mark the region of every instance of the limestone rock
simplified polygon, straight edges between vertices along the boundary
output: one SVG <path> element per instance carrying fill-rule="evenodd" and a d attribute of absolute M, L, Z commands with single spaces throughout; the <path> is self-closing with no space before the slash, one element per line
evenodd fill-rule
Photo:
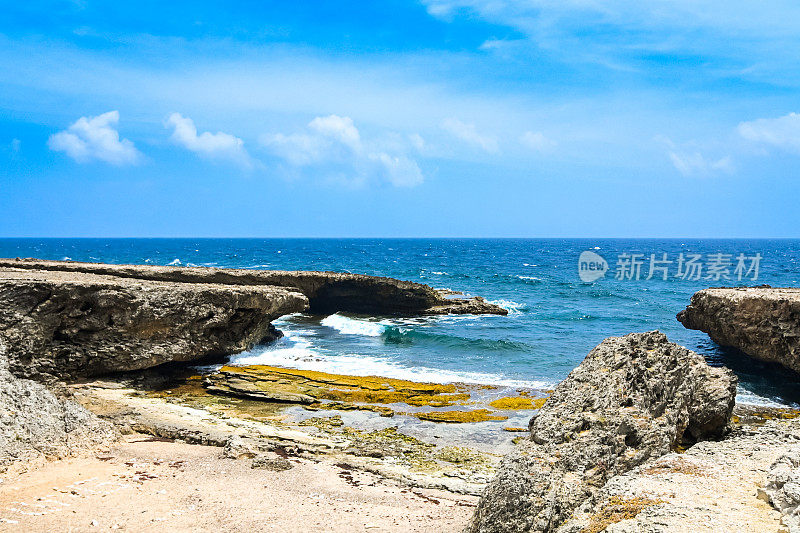
<path fill-rule="evenodd" d="M 666 453 L 679 444 L 721 436 L 725 432 L 734 404 L 737 379 L 728 369 L 708 367 L 701 356 L 669 341 L 662 333 L 654 331 L 607 339 L 590 352 L 583 362 L 558 386 L 531 423 L 531 440 L 523 442 L 503 460 L 495 478 L 486 489 L 468 531 L 475 533 L 501 533 L 556 530 L 582 502 L 591 499 L 609 478 Z"/>
<path fill-rule="evenodd" d="M 32 259 L 0 259 L 0 268 L 10 268 L 88 273 L 156 281 L 253 286 L 263 285 L 283 287 L 300 292 L 308 298 L 310 312 L 321 314 L 340 312 L 409 316 L 425 314 L 491 314 L 506 315 L 508 310 L 479 298 L 464 298 L 450 299 L 427 285 L 390 278 L 346 273 L 305 271 L 280 271 L 139 265 L 119 265 L 62 261 L 47 261 Z"/>
<path fill-rule="evenodd" d="M 278 287 L 250 287 L 149 281 L 71 272 L 0 269 L 0 338 L 15 349 L 9 354 L 10 372 L 22 377 L 49 377 L 70 378 L 94 376 L 111 372 L 143 369 L 171 361 L 190 361 L 213 355 L 225 355 L 244 350 L 259 341 L 275 338 L 277 334 L 270 322 L 274 318 L 304 309 L 308 302 L 302 294 Z"/>
<path fill-rule="evenodd" d="M 60 398 L 41 384 L 14 376 L 7 370 L 4 349 L 0 344 L 0 472 L 4 472 L 14 465 L 23 465 L 28 462 L 45 458 L 55 458 L 67 456 L 113 440 L 116 436 L 116 432 L 109 423 L 101 420 L 72 400 Z"/>
<path fill-rule="evenodd" d="M 767 477 L 767 482 L 762 493 L 771 505 L 782 514 L 782 523 L 788 528 L 790 533 L 800 533 L 800 446 L 791 452 L 783 455 L 772 464 Z"/>
<path fill-rule="evenodd" d="M 701 290 L 692 296 L 689 306 L 677 315 L 677 319 L 687 328 L 704 331 L 718 344 L 736 348 L 756 359 L 779 363 L 792 370 L 800 373 L 800 289 L 758 287 L 754 288 L 714 288 Z"/>
<path fill-rule="evenodd" d="M 288 470 L 294 467 L 292 463 L 284 457 L 278 456 L 271 457 L 271 456 L 260 455 L 252 459 L 251 468 L 256 469 L 261 469 L 278 472 Z"/>

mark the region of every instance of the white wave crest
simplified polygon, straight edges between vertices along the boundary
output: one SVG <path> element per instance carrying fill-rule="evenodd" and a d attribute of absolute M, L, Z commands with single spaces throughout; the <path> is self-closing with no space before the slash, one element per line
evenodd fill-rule
<path fill-rule="evenodd" d="M 179 258 L 175 258 L 174 260 L 166 264 L 169 266 L 177 266 L 182 265 L 182 263 Z"/>
<path fill-rule="evenodd" d="M 528 309 L 528 305 L 524 303 L 520 303 L 509 300 L 500 299 L 498 300 L 489 300 L 488 302 L 499 306 L 509 311 L 509 314 L 519 314 L 523 311 Z"/>
<path fill-rule="evenodd" d="M 463 372 L 423 367 L 407 367 L 392 361 L 370 356 L 352 354 L 330 355 L 315 351 L 309 343 L 299 342 L 293 346 L 284 348 L 255 350 L 241 354 L 233 359 L 230 364 L 237 365 L 264 365 L 285 367 L 354 376 L 379 376 L 421 382 L 446 383 L 469 383 L 538 389 L 552 388 L 555 384 L 548 382 L 510 379 L 496 374 L 473 372 Z"/>
<path fill-rule="evenodd" d="M 371 375 L 425 382 L 446 383 L 458 382 L 538 389 L 552 388 L 554 383 L 536 380 L 532 381 L 513 379 L 497 374 L 440 369 L 418 366 L 407 366 L 384 357 L 358 354 L 337 354 L 313 345 L 314 331 L 303 329 L 287 329 L 284 330 L 285 336 L 269 346 L 264 346 L 233 356 L 229 364 L 236 365 L 266 365 L 318 371 L 338 374 L 360 376 Z M 289 324 L 284 317 L 284 324 Z"/>
<path fill-rule="evenodd" d="M 321 325 L 335 329 L 343 334 L 371 336 L 376 337 L 381 335 L 385 330 L 386 326 L 379 323 L 372 322 L 350 318 L 339 314 L 333 314 L 320 321 Z"/>

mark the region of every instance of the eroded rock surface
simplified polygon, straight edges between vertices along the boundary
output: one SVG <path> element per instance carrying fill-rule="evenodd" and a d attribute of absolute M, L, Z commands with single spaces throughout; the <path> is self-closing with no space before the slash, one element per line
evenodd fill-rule
<path fill-rule="evenodd" d="M 667 533 L 732 532 L 792 532 L 797 520 L 797 486 L 791 483 L 797 480 L 798 451 L 800 443 L 800 421 L 796 417 L 797 411 L 779 410 L 759 412 L 751 406 L 738 406 L 733 412 L 737 419 L 733 432 L 722 440 L 701 442 L 682 453 L 670 453 L 609 480 L 593 500 L 578 508 L 571 519 L 558 529 L 558 533 L 581 533 L 603 531 L 618 533 L 661 532 Z M 774 508 L 770 504 L 770 498 L 774 498 Z"/>
<path fill-rule="evenodd" d="M 706 332 L 717 344 L 736 348 L 756 359 L 778 363 L 800 373 L 800 289 L 757 287 L 753 288 L 714 288 L 701 290 L 692 296 L 689 306 L 677 315 L 677 319 L 687 328 Z"/>
<path fill-rule="evenodd" d="M 33 259 L 0 259 L 0 267 L 99 274 L 118 277 L 187 283 L 208 283 L 230 285 L 287 287 L 300 292 L 309 299 L 310 312 L 324 314 L 339 312 L 392 315 L 449 314 L 491 314 L 506 315 L 508 311 L 481 298 L 446 298 L 441 292 L 422 284 L 390 278 L 346 273 L 303 271 L 280 271 L 137 265 L 119 265 L 62 261 L 45 261 Z"/>
<path fill-rule="evenodd" d="M 780 456 L 772 465 L 767 477 L 767 482 L 760 495 L 782 514 L 782 524 L 787 527 L 790 533 L 800 533 L 800 444 L 795 443 L 795 448 Z"/>
<path fill-rule="evenodd" d="M 162 282 L 71 272 L 0 269 L 0 339 L 14 349 L 9 355 L 9 371 L 21 377 L 42 377 L 77 378 L 151 367 L 170 361 L 190 361 L 213 355 L 225 355 L 244 350 L 259 341 L 274 338 L 277 334 L 270 322 L 280 316 L 305 309 L 308 300 L 301 294 L 284 288 L 264 286 L 254 287 Z"/>
<path fill-rule="evenodd" d="M 648 332 L 607 339 L 590 352 L 583 362 L 557 387 L 531 424 L 531 440 L 522 443 L 504 459 L 495 478 L 487 487 L 468 532 L 501 533 L 555 530 L 571 516 L 575 508 L 591 499 L 610 477 L 628 471 L 650 459 L 663 455 L 682 443 L 718 437 L 725 432 L 734 404 L 737 379 L 728 369 L 708 367 L 701 356 L 671 342 L 661 332 Z"/>
<path fill-rule="evenodd" d="M 14 376 L 8 371 L 5 348 L 0 343 L 0 472 L 4 472 L 14 465 L 22 465 L 39 459 L 63 457 L 113 440 L 117 434 L 109 423 L 101 420 L 72 400 L 60 398 L 41 384 Z"/>

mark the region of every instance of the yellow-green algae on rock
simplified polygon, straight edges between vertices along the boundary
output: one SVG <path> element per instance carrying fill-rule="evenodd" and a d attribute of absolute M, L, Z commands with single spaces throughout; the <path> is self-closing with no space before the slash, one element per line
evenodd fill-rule
<path fill-rule="evenodd" d="M 500 410 L 527 410 L 540 409 L 544 404 L 547 398 L 531 398 L 521 395 L 520 396 L 510 397 L 503 397 L 490 402 L 489 405 L 494 408 Z"/>
<path fill-rule="evenodd" d="M 235 394 L 243 381 L 248 388 L 270 394 L 277 392 L 289 395 L 307 396 L 317 400 L 387 404 L 400 403 L 417 406 L 443 407 L 466 401 L 470 398 L 466 387 L 453 384 L 426 383 L 375 376 L 354 376 L 334 374 L 316 371 L 292 369 L 262 365 L 254 365 L 240 367 L 226 366 L 207 378 L 207 386 L 211 391 Z"/>
<path fill-rule="evenodd" d="M 458 411 L 437 411 L 410 413 L 406 413 L 416 417 L 422 420 L 437 422 L 454 423 L 473 423 L 478 422 L 508 420 L 508 417 L 503 415 L 493 415 L 491 410 L 483 409 L 474 409 L 476 410 Z"/>
<path fill-rule="evenodd" d="M 494 388 L 478 385 L 429 383 L 376 376 L 356 376 L 335 374 L 319 371 L 294 369 L 263 365 L 245 366 L 224 366 L 217 372 L 206 377 L 204 383 L 207 391 L 211 393 L 271 402 L 300 404 L 309 410 L 359 410 L 375 412 L 385 417 L 401 414 L 427 421 L 447 423 L 470 423 L 505 420 L 509 417 L 486 407 L 501 410 L 512 410 L 539 409 L 546 398 L 532 398 L 524 391 L 519 391 L 519 396 L 505 397 L 494 400 L 485 407 L 468 409 L 441 410 L 447 407 L 474 404 L 473 393 Z M 431 408 L 406 411 L 397 407 L 402 404 L 416 408 Z"/>

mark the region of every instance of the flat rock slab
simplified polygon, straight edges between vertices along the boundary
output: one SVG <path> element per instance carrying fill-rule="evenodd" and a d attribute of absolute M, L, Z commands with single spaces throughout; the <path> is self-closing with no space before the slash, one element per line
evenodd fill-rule
<path fill-rule="evenodd" d="M 335 272 L 301 271 L 282 271 L 141 265 L 121 265 L 64 261 L 46 261 L 34 259 L 0 259 L 0 268 L 16 268 L 55 271 L 91 273 L 118 277 L 189 283 L 208 283 L 253 286 L 275 286 L 289 288 L 306 296 L 309 301 L 309 309 L 312 313 L 327 314 L 339 312 L 409 316 L 427 314 L 435 315 L 448 314 L 488 314 L 507 315 L 508 311 L 481 298 L 447 298 L 440 292 L 427 285 L 385 277 Z"/>
<path fill-rule="evenodd" d="M 125 278 L 87 273 L 0 268 L 0 337 L 9 346 L 8 359 L 10 371 L 19 376 L 73 378 L 93 376 L 119 371 L 137 370 L 172 361 L 193 361 L 207 356 L 224 355 L 242 351 L 263 340 L 274 338 L 277 334 L 270 321 L 283 315 L 304 310 L 308 300 L 297 291 L 273 286 L 235 286 L 210 283 L 182 283 Z"/>
<path fill-rule="evenodd" d="M 693 295 L 689 306 L 678 314 L 677 318 L 686 328 L 703 331 L 709 335 L 713 341 L 723 346 L 736 348 L 755 359 L 778 363 L 796 372 L 800 372 L 800 289 L 759 287 L 755 288 L 713 288 L 701 290 Z"/>

